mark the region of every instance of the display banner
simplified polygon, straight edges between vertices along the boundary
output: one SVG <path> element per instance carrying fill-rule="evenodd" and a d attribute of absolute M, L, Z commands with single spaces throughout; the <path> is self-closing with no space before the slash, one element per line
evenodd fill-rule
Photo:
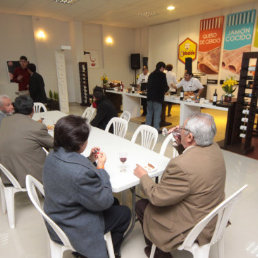
<path fill-rule="evenodd" d="M 185 59 L 188 58 L 192 58 L 192 62 L 193 61 L 196 59 L 197 53 L 197 43 L 190 39 L 191 38 L 186 38 L 183 42 L 179 44 L 178 49 L 178 58 L 181 62 L 185 64 Z"/>
<path fill-rule="evenodd" d="M 255 9 L 247 11 L 231 14 L 227 16 L 225 33 L 224 44 L 224 48 L 222 62 L 222 68 L 224 72 L 222 71 L 225 75 L 240 74 L 241 65 L 242 61 L 242 54 L 245 52 L 250 52 L 251 50 L 252 38 L 254 26 L 256 15 L 256 10 Z"/>
<path fill-rule="evenodd" d="M 254 45 L 255 48 L 258 48 L 258 16 L 257 19 L 255 30 Z"/>
<path fill-rule="evenodd" d="M 199 41 L 198 62 L 198 70 L 207 74 L 218 74 L 219 70 L 220 60 L 221 47 L 223 30 L 224 16 L 219 16 L 221 17 L 217 17 L 206 19 L 200 20 L 200 30 Z"/>

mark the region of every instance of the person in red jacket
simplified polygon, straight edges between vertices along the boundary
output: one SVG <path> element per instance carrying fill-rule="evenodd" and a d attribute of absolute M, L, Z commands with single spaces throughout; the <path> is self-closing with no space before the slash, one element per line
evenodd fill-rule
<path fill-rule="evenodd" d="M 14 72 L 12 81 L 18 83 L 19 90 L 18 95 L 20 95 L 29 94 L 28 90 L 29 84 L 30 75 L 27 69 L 28 63 L 27 57 L 25 56 L 21 56 L 20 59 L 20 67 L 17 67 Z"/>

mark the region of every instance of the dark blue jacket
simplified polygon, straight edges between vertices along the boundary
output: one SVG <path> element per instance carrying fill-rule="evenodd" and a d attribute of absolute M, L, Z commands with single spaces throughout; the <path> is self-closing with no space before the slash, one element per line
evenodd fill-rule
<path fill-rule="evenodd" d="M 114 202 L 109 176 L 105 170 L 96 168 L 89 159 L 75 152 L 66 152 L 62 147 L 56 152 L 51 152 L 48 156 L 46 160 L 43 172 L 43 180 L 45 195 L 44 210 L 49 216 L 67 235 L 72 245 L 77 252 L 89 258 L 108 258 L 104 236 L 104 230 L 105 228 L 103 214 L 102 212 L 110 207 Z M 51 239 L 60 243 L 60 241 L 54 231 L 47 225 Z"/>

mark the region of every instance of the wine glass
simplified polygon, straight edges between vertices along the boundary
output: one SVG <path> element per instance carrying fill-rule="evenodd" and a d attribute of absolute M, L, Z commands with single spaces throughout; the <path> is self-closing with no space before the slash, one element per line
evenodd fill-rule
<path fill-rule="evenodd" d="M 124 164 L 127 160 L 127 153 L 126 152 L 123 152 L 119 153 L 119 158 L 122 164 L 121 167 L 120 172 L 126 172 L 126 166 Z"/>

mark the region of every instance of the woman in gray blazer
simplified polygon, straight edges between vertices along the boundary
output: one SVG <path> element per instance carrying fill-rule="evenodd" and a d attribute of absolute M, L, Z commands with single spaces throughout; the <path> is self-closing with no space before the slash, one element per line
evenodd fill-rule
<path fill-rule="evenodd" d="M 88 159 L 80 154 L 85 150 L 90 130 L 86 120 L 78 116 L 69 115 L 59 120 L 56 125 L 54 131 L 54 151 L 49 154 L 46 160 L 43 172 L 43 181 L 45 192 L 44 210 L 62 229 L 67 235 L 72 245 L 75 249 L 82 257 L 95 258 L 104 258 L 108 257 L 104 236 L 106 232 L 111 231 L 112 239 L 116 256 L 119 257 L 121 244 L 123 239 L 123 235 L 129 225 L 131 216 L 129 208 L 125 206 L 114 205 L 114 199 L 108 173 L 104 169 L 106 160 L 106 156 L 98 147 L 92 149 Z M 51 239 L 60 243 L 60 240 L 53 230 L 47 225 Z M 98 166 L 94 165 L 97 158 Z"/>

